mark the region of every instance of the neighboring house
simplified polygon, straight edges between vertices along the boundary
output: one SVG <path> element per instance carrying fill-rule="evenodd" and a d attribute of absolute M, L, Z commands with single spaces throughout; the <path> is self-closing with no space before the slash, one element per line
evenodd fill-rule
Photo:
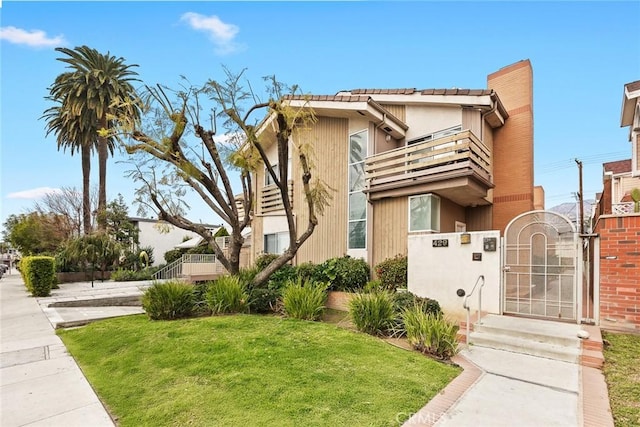
<path fill-rule="evenodd" d="M 407 254 L 408 235 L 418 234 L 492 230 L 503 231 L 508 222 L 520 213 L 544 207 L 544 191 L 533 183 L 533 78 L 530 60 L 522 60 L 488 75 L 486 89 L 362 89 L 339 92 L 335 95 L 315 95 L 308 97 L 289 97 L 288 102 L 293 106 L 310 106 L 317 116 L 317 122 L 306 137 L 315 147 L 313 174 L 334 190 L 332 199 L 313 234 L 297 253 L 294 263 L 311 262 L 318 263 L 332 257 L 347 255 L 364 258 L 372 266 L 397 254 Z M 276 189 L 262 169 L 258 171 L 254 180 L 257 201 L 252 222 L 252 245 L 254 257 L 262 252 L 280 253 L 288 247 L 288 227 Z M 288 164 L 293 208 L 298 225 L 305 227 L 307 216 L 297 157 L 292 146 Z M 273 165 L 277 163 L 277 151 L 274 142 L 273 117 L 269 117 L 260 125 L 259 134 Z"/>
<path fill-rule="evenodd" d="M 629 139 L 631 143 L 632 159 L 606 163 L 603 166 L 603 191 L 599 195 L 593 221 L 594 225 L 594 232 L 600 236 L 600 251 L 597 257 L 600 263 L 599 275 L 600 291 L 599 290 L 601 324 L 608 327 L 619 327 L 640 330 L 640 212 L 635 212 L 630 193 L 633 188 L 640 188 L 640 80 L 625 85 L 624 89 L 621 122 L 621 127 L 629 127 Z"/>
<path fill-rule="evenodd" d="M 164 254 L 168 251 L 172 250 L 186 239 L 191 239 L 197 237 L 195 233 L 175 227 L 170 224 L 156 220 L 151 219 L 131 217 L 129 221 L 139 229 L 139 247 L 153 247 L 154 261 L 153 265 L 159 265 L 164 263 Z M 222 226 L 219 225 L 208 225 L 207 223 L 206 227 L 214 233 Z"/>

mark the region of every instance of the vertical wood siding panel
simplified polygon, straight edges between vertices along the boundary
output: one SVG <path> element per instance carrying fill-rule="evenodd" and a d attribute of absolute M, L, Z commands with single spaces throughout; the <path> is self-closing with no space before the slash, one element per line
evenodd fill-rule
<path fill-rule="evenodd" d="M 296 264 L 310 261 L 315 263 L 319 263 L 331 257 L 341 256 L 346 253 L 347 217 L 347 178 L 348 138 L 348 119 L 320 117 L 313 130 L 306 136 L 315 146 L 313 160 L 312 183 L 317 176 L 329 187 L 337 190 L 331 192 L 333 198 L 325 209 L 324 215 L 318 217 L 318 223 L 311 237 L 303 244 L 296 257 Z M 297 152 L 293 152 L 292 166 L 294 177 L 294 211 L 297 217 L 298 233 L 301 234 L 307 228 L 308 216 L 305 199 L 300 176 L 300 167 Z"/>
<path fill-rule="evenodd" d="M 408 201 L 407 197 L 399 197 L 380 200 L 375 202 L 374 209 L 373 243 L 372 245 L 373 255 L 372 259 L 373 267 L 382 261 L 398 254 L 406 255 L 407 251 L 408 218 L 407 207 Z"/>

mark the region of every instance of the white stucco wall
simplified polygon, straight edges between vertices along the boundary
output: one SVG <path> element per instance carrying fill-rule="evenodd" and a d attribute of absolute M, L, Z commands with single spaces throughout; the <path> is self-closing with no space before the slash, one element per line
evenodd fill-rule
<path fill-rule="evenodd" d="M 155 226 L 158 222 L 154 221 L 138 221 L 137 225 L 139 229 L 139 247 L 145 247 L 149 246 L 153 248 L 154 262 L 152 265 L 157 265 L 165 263 L 164 254 L 168 251 L 173 249 L 178 244 L 182 243 L 186 235 L 188 238 L 196 237 L 196 234 L 186 230 L 178 228 L 168 224 L 163 224 L 162 228 L 168 232 L 162 232 Z"/>
<path fill-rule="evenodd" d="M 471 240 L 470 244 L 461 244 L 461 233 L 453 233 L 410 235 L 408 239 L 408 289 L 417 295 L 437 300 L 446 315 L 456 319 L 463 319 L 467 313 L 463 308 L 463 297 L 457 296 L 456 291 L 461 288 L 470 293 L 480 274 L 485 276 L 485 284 L 482 291 L 482 312 L 500 314 L 501 244 L 499 231 L 470 232 Z M 496 251 L 492 252 L 483 250 L 483 239 L 485 238 L 496 238 Z M 448 247 L 433 247 L 432 242 L 437 239 L 448 239 Z M 469 299 L 472 312 L 477 309 L 478 300 L 476 294 Z M 474 252 L 482 255 L 482 261 L 473 261 Z"/>

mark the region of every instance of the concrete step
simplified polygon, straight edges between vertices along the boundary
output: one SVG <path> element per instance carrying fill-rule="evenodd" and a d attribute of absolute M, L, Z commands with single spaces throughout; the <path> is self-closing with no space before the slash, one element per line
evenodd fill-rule
<path fill-rule="evenodd" d="M 574 363 L 579 363 L 581 351 L 579 347 L 573 347 L 554 344 L 542 341 L 538 341 L 526 338 L 521 338 L 509 335 L 484 332 L 470 332 L 470 341 L 471 345 L 515 352 L 540 357 Z"/>
<path fill-rule="evenodd" d="M 475 323 L 469 337 L 470 344 L 485 347 L 509 351 L 557 360 L 575 363 L 580 363 L 581 347 L 581 341 L 577 334 L 581 329 L 580 325 L 569 323 L 564 323 L 545 320 L 505 316 L 487 315 L 482 318 L 480 323 Z"/>

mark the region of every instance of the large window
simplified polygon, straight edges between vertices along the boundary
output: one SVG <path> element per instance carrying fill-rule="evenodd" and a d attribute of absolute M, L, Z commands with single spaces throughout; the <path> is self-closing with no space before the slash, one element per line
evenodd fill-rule
<path fill-rule="evenodd" d="M 266 167 L 264 169 L 265 178 L 264 183 L 265 186 L 275 185 L 275 182 L 273 178 Z M 273 169 L 276 175 L 279 175 L 279 167 L 277 163 L 276 164 L 272 164 Z"/>
<path fill-rule="evenodd" d="M 365 176 L 364 169 L 365 159 L 367 155 L 368 131 L 364 130 L 350 136 L 349 145 L 349 158 L 348 173 L 349 177 L 348 190 L 348 201 L 349 205 L 348 214 L 348 249 L 366 249 L 366 237 L 367 203 L 366 196 L 362 191 L 365 186 Z"/>
<path fill-rule="evenodd" d="M 278 232 L 280 233 L 266 234 L 264 236 L 264 253 L 271 254 L 282 254 L 289 246 L 289 232 Z"/>
<path fill-rule="evenodd" d="M 440 232 L 440 198 L 433 194 L 427 194 L 425 195 L 421 195 L 409 197 L 409 232 Z"/>

